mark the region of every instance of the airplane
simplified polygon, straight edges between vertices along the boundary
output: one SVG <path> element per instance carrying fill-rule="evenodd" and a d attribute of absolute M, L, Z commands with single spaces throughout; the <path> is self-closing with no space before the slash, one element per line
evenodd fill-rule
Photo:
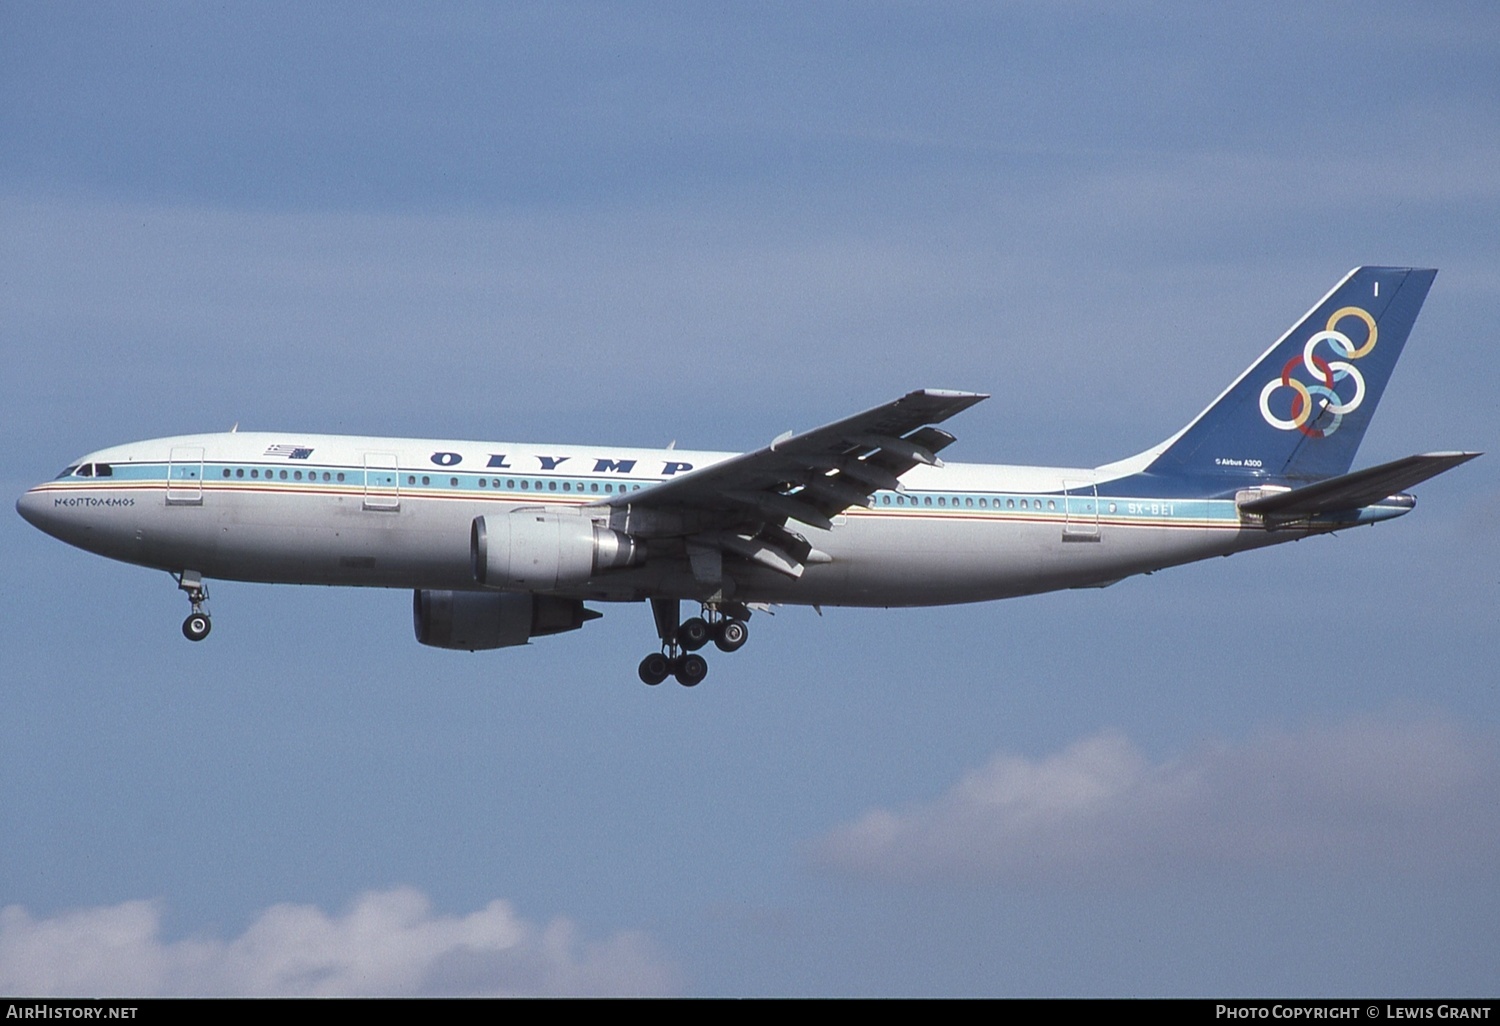
<path fill-rule="evenodd" d="M 1136 456 L 1092 468 L 960 464 L 938 457 L 956 438 L 937 425 L 988 397 L 970 392 L 923 389 L 802 434 L 784 433 L 760 450 L 741 453 L 249 432 L 179 436 L 110 447 L 83 456 L 17 500 L 19 515 L 55 538 L 103 556 L 169 572 L 191 603 L 182 634 L 200 642 L 211 632 L 206 579 L 412 589 L 415 636 L 424 645 L 473 651 L 506 647 L 577 629 L 601 614 L 584 603 L 650 601 L 660 646 L 638 666 L 641 681 L 696 686 L 709 670 L 699 651 L 711 642 L 728 653 L 746 644 L 750 614 L 776 604 L 899 607 L 979 602 L 1064 589 L 1105 587 L 1133 575 L 1395 518 L 1415 507 L 1407 489 L 1481 454 L 1433 451 L 1350 473 L 1353 458 L 1435 276 L 1435 269 L 1363 267 L 1354 269 L 1185 428 Z M 681 619 L 683 601 L 699 604 L 700 614 Z"/>

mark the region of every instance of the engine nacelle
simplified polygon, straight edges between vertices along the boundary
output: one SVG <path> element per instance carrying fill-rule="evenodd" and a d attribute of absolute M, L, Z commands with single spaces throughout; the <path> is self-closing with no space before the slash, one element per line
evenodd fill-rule
<path fill-rule="evenodd" d="M 644 560 L 645 550 L 633 537 L 593 521 L 591 517 L 573 508 L 532 507 L 474 519 L 471 530 L 471 556 L 474 579 L 486 587 L 544 591 L 582 584 L 601 571 L 637 565 Z"/>
<path fill-rule="evenodd" d="M 416 638 L 422 644 L 435 647 L 473 651 L 526 644 L 530 638 L 577 629 L 586 621 L 601 616 L 598 612 L 585 608 L 579 600 L 519 593 L 416 590 L 413 595 L 413 613 Z"/>

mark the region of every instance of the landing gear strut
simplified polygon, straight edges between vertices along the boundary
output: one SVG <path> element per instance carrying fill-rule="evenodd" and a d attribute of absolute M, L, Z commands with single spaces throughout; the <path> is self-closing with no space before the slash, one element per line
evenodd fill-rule
<path fill-rule="evenodd" d="M 743 646 L 748 639 L 748 627 L 742 617 L 728 616 L 721 610 L 704 606 L 704 615 L 681 621 L 679 599 L 651 599 L 652 610 L 662 647 L 661 652 L 649 655 L 639 664 L 638 673 L 643 683 L 656 686 L 672 675 L 684 687 L 694 687 L 704 679 L 708 671 L 707 661 L 695 652 L 711 641 L 722 651 L 731 652 Z M 737 608 L 733 611 L 748 616 L 748 610 Z"/>
<path fill-rule="evenodd" d="M 206 608 L 208 593 L 200 574 L 194 571 L 184 571 L 177 576 L 179 590 L 186 592 L 191 604 L 191 612 L 182 625 L 182 632 L 187 639 L 195 642 L 204 640 L 211 631 L 211 618 Z"/>

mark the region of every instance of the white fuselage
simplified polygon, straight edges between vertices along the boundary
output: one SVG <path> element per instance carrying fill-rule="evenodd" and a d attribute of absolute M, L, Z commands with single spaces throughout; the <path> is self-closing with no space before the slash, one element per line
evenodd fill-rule
<path fill-rule="evenodd" d="M 620 498 L 731 458 L 731 453 L 336 436 L 230 433 L 157 439 L 90 453 L 75 466 L 108 469 L 84 478 L 75 472 L 31 489 L 17 504 L 26 519 L 66 542 L 109 557 L 177 573 L 191 569 L 206 578 L 265 582 L 462 590 L 479 589 L 471 561 L 471 526 L 475 518 L 533 506 L 595 506 L 615 499 L 614 517 L 627 514 Z M 903 491 L 877 490 L 868 506 L 836 516 L 830 529 L 791 524 L 822 555 L 797 578 L 747 562 L 725 563 L 726 596 L 738 601 L 867 606 L 912 606 L 982 601 L 1057 589 L 1103 585 L 1136 573 L 1298 538 L 1339 525 L 1316 524 L 1271 531 L 1244 522 L 1232 498 L 1162 498 L 1113 493 L 1114 467 L 1070 469 L 948 463 L 940 468 L 918 466 L 902 476 Z M 664 558 L 604 573 L 556 594 L 602 601 L 703 597 L 686 559 Z"/>

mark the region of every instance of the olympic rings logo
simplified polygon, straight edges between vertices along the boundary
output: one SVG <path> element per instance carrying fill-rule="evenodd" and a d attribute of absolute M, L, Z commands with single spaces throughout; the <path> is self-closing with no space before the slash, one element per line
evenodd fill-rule
<path fill-rule="evenodd" d="M 1260 395 L 1260 412 L 1267 423 L 1282 431 L 1298 430 L 1311 438 L 1325 437 L 1337 432 L 1344 414 L 1354 411 L 1362 404 L 1366 391 L 1365 379 L 1351 362 L 1367 355 L 1377 344 L 1377 327 L 1374 318 L 1362 308 L 1348 306 L 1335 311 L 1329 319 L 1325 330 L 1312 335 L 1305 344 L 1301 357 L 1293 357 L 1282 369 L 1280 376 L 1267 382 Z M 1289 419 L 1278 418 L 1268 405 L 1272 396 L 1279 388 L 1289 388 L 1294 392 Z M 1349 336 L 1338 330 L 1339 323 L 1349 316 L 1362 321 L 1367 329 L 1367 338 L 1361 346 L 1356 347 Z M 1308 422 L 1325 411 L 1333 414 L 1332 422 L 1321 428 L 1308 427 Z M 1353 395 L 1345 402 L 1336 390 L 1337 382 L 1353 381 Z M 1299 361 L 1314 381 L 1307 385 L 1291 376 Z M 1316 352 L 1318 345 L 1325 342 L 1339 359 L 1328 360 Z M 1319 397 L 1320 403 L 1315 409 L 1314 396 Z"/>

